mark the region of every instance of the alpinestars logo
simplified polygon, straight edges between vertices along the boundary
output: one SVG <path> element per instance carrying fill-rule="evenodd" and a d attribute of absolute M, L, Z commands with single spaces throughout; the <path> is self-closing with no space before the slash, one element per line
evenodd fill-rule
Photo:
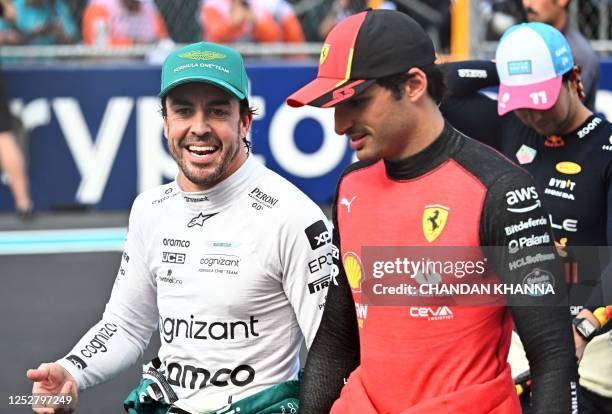
<path fill-rule="evenodd" d="M 191 219 L 187 226 L 189 228 L 196 226 L 204 227 L 203 226 L 205 221 L 218 214 L 219 213 L 204 214 L 200 212 L 197 216 Z"/>
<path fill-rule="evenodd" d="M 84 360 L 73 354 L 66 357 L 67 361 L 68 360 L 74 365 L 78 368 L 82 370 L 86 368 L 88 366 L 87 365 L 84 361 Z"/>

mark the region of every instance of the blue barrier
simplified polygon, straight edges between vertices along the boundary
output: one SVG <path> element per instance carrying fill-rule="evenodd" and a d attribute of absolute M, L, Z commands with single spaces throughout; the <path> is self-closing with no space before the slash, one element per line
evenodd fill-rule
<path fill-rule="evenodd" d="M 43 210 L 60 206 L 90 205 L 100 210 L 128 209 L 136 195 L 146 189 L 175 178 L 176 168 L 165 147 L 158 98 L 160 68 L 142 65 L 84 66 L 60 64 L 6 69 L 3 74 L 11 99 L 12 110 L 20 115 L 29 134 L 29 171 L 32 195 L 37 209 Z M 344 167 L 350 163 L 352 154 L 346 139 L 337 136 L 333 131 L 333 111 L 307 107 L 298 109 L 290 108 L 283 104 L 285 97 L 316 75 L 316 65 L 281 62 L 264 62 L 248 65 L 247 69 L 252 85 L 251 102 L 258 110 L 252 129 L 253 152 L 267 165 L 294 183 L 317 203 L 330 203 L 337 179 Z M 612 118 L 612 61 L 602 62 L 598 109 Z M 11 196 L 7 186 L 0 184 L 0 211 L 12 210 Z"/>

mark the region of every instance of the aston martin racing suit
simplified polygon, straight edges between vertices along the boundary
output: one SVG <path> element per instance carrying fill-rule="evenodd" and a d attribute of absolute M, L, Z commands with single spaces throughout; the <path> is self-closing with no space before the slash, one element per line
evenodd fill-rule
<path fill-rule="evenodd" d="M 299 351 L 304 337 L 309 347 L 319 324 L 328 285 L 331 279 L 332 246 L 326 218 L 318 207 L 294 186 L 250 157 L 234 174 L 209 190 L 196 193 L 182 192 L 175 181 L 138 195 L 131 211 L 127 241 L 114 287 L 101 321 L 87 332 L 71 351 L 58 362 L 74 376 L 81 390 L 103 381 L 134 363 L 142 354 L 155 328 L 159 327 L 161 346 L 158 354 L 168 381 L 179 398 L 187 398 L 197 393 L 220 401 L 231 395 L 235 401 L 278 383 L 296 378 L 299 370 Z"/>

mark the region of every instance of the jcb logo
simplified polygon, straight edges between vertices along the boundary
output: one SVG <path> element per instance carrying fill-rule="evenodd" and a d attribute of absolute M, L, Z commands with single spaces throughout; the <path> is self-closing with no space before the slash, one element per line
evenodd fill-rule
<path fill-rule="evenodd" d="M 186 255 L 183 253 L 167 252 L 163 252 L 162 262 L 165 263 L 183 264 L 185 263 Z"/>

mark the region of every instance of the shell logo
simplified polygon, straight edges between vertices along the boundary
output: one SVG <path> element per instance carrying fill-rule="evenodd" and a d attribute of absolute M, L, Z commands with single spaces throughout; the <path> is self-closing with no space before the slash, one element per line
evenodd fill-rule
<path fill-rule="evenodd" d="M 582 168 L 579 164 L 573 162 L 567 161 L 563 161 L 565 162 L 560 162 L 556 164 L 556 170 L 561 173 L 571 175 L 577 174 L 581 172 Z"/>
<path fill-rule="evenodd" d="M 347 252 L 343 257 L 343 263 L 345 272 L 350 286 L 353 292 L 361 292 L 361 285 L 363 278 L 363 272 L 361 260 L 357 254 L 353 252 Z"/>

